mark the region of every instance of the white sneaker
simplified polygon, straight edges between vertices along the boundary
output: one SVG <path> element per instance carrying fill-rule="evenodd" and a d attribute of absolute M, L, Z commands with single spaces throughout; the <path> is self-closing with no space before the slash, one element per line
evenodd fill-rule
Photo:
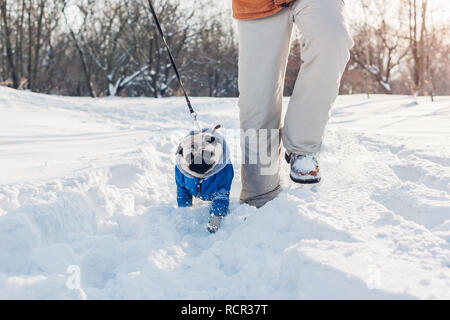
<path fill-rule="evenodd" d="M 318 159 L 318 154 L 301 155 L 292 153 L 290 154 L 286 153 L 285 158 L 288 163 L 290 163 L 291 167 L 290 177 L 294 182 L 302 184 L 313 184 L 321 182 L 321 177 L 317 157 Z"/>

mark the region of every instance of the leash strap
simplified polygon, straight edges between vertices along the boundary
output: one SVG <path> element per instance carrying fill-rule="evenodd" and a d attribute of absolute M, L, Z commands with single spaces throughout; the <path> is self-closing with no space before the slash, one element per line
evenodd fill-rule
<path fill-rule="evenodd" d="M 172 65 L 178 80 L 179 84 L 182 89 L 191 116 L 194 120 L 198 128 L 200 128 L 200 127 L 197 121 L 197 114 L 193 108 L 183 83 L 181 77 L 174 59 L 169 46 L 166 40 L 165 36 L 154 8 L 152 4 L 151 0 L 147 0 L 158 30 L 160 34 L 166 48 Z"/>

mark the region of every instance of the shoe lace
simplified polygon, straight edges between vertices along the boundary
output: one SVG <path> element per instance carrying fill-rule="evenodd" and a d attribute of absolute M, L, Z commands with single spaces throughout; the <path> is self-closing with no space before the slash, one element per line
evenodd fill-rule
<path fill-rule="evenodd" d="M 315 154 L 311 154 L 305 155 L 291 153 L 290 156 L 292 161 L 294 161 L 294 162 L 299 159 L 310 159 L 316 163 L 317 163 L 317 158 Z"/>

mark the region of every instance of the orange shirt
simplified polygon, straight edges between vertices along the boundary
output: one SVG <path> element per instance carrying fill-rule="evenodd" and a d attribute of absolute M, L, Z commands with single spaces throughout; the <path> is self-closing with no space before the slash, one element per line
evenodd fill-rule
<path fill-rule="evenodd" d="M 245 20 L 261 18 L 271 15 L 283 9 L 283 7 L 293 1 L 291 0 L 233 0 L 232 4 L 233 6 L 233 17 L 240 20 Z"/>

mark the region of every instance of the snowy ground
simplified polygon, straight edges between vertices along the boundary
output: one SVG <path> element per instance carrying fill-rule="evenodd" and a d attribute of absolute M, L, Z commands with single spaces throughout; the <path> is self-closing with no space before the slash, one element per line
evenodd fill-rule
<path fill-rule="evenodd" d="M 176 209 L 175 186 L 173 180 L 173 154 L 179 140 L 192 128 L 182 99 L 99 99 L 54 97 L 14 91 L 0 87 L 0 298 L 137 299 L 171 298 L 176 299 L 228 299 L 265 298 L 275 299 L 332 298 L 422 298 L 450 298 L 450 97 L 438 97 L 433 104 L 428 99 L 397 96 L 343 96 L 338 99 L 327 133 L 321 160 L 324 182 L 319 188 L 305 189 L 290 183 L 285 163 L 282 185 L 284 190 L 278 198 L 259 210 L 238 204 L 240 181 L 238 165 L 232 191 L 231 213 L 218 235 L 207 235 L 208 203 L 197 202 L 194 208 Z M 219 122 L 227 129 L 238 129 L 238 111 L 235 99 L 195 98 L 194 103 L 204 124 L 214 125 Z M 77 270 L 81 272 L 81 288 L 76 286 Z M 228 142 L 237 150 L 234 139 Z"/>

